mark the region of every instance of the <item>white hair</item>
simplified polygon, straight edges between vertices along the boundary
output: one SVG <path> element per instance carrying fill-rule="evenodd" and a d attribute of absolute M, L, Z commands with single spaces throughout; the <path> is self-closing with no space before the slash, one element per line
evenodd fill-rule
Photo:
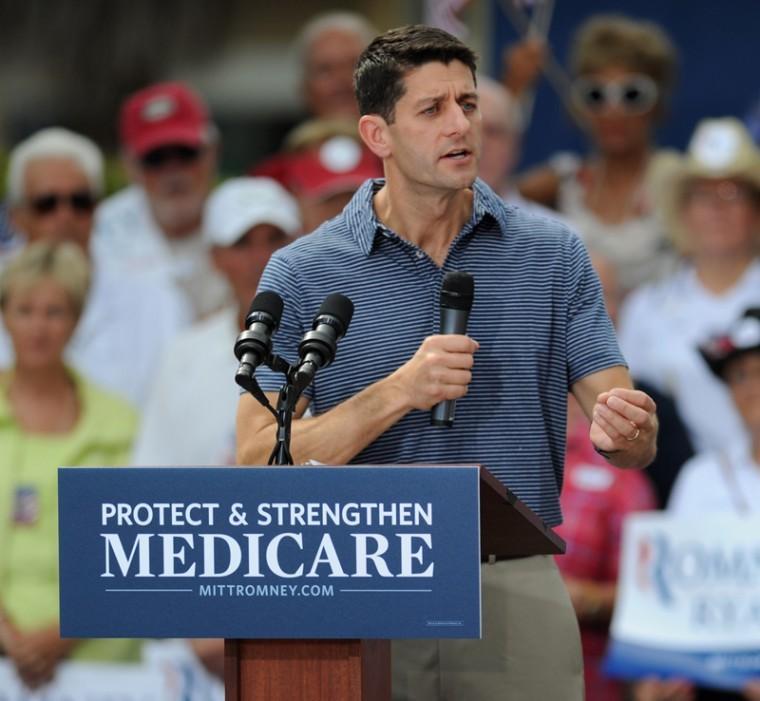
<path fill-rule="evenodd" d="M 366 17 L 358 13 L 343 11 L 337 11 L 319 14 L 313 18 L 301 29 L 295 43 L 295 48 L 303 65 L 305 63 L 309 49 L 316 39 L 325 32 L 335 30 L 356 35 L 366 47 L 379 33 Z"/>
<path fill-rule="evenodd" d="M 94 194 L 98 197 L 104 191 L 103 158 L 100 150 L 94 142 L 87 138 L 64 128 L 53 127 L 40 130 L 14 147 L 10 153 L 7 176 L 7 195 L 10 206 L 18 205 L 24 198 L 24 182 L 26 170 L 31 161 L 43 159 L 69 159 L 80 168 L 87 178 Z"/>
<path fill-rule="evenodd" d="M 519 134 L 523 132 L 524 121 L 519 102 L 503 84 L 486 75 L 479 73 L 476 78 L 478 91 L 482 93 L 487 92 L 494 97 L 500 102 L 503 109 L 506 120 L 505 126 L 512 132 Z"/>

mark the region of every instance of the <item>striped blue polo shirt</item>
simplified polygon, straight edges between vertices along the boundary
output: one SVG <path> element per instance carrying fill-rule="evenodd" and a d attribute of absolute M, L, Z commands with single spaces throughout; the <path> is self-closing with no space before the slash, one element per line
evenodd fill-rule
<path fill-rule="evenodd" d="M 382 225 L 373 211 L 373 194 L 383 185 L 381 181 L 366 181 L 340 215 L 274 254 L 261 279 L 260 290 L 275 290 L 284 300 L 282 323 L 274 338 L 274 351 L 290 362 L 297 361 L 299 343 L 327 294 L 341 293 L 353 300 L 355 312 L 347 334 L 339 342 L 335 362 L 319 371 L 310 390 L 313 414 L 319 415 L 394 371 L 412 357 L 425 337 L 440 332 L 440 291 L 445 272 L 464 271 L 474 276 L 475 292 L 467 333 L 480 343 L 467 396 L 458 400 L 453 428 L 430 426 L 430 411 L 411 411 L 353 459 L 354 464 L 479 463 L 485 466 L 552 527 L 562 522 L 559 501 L 563 471 L 568 387 L 584 376 L 624 362 L 604 305 L 600 284 L 581 241 L 564 225 L 506 204 L 480 179 L 474 184 L 473 215 L 452 243 L 443 268 L 438 267 L 424 251 Z M 279 391 L 284 378 L 261 365 L 255 373 L 264 391 Z"/>

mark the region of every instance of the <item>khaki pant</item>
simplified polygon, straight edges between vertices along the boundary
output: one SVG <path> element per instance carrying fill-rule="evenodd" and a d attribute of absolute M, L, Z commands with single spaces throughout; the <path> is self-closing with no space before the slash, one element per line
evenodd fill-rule
<path fill-rule="evenodd" d="M 483 638 L 479 640 L 405 640 L 392 642 L 393 701 L 582 701 L 584 697 L 582 659 L 578 626 L 567 592 L 551 556 L 535 556 L 481 565 L 482 585 Z"/>

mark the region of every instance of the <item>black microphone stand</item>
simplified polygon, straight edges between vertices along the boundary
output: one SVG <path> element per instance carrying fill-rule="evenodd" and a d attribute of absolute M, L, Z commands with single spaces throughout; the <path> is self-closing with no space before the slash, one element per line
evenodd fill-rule
<path fill-rule="evenodd" d="M 312 379 L 298 372 L 298 366 L 293 366 L 278 355 L 273 355 L 265 363 L 276 372 L 282 372 L 285 376 L 286 380 L 279 392 L 276 408 L 272 407 L 253 376 L 243 379 L 236 376 L 236 382 L 245 389 L 261 404 L 275 416 L 277 428 L 276 435 L 276 442 L 267 464 L 272 465 L 294 465 L 290 450 L 292 417 L 299 398 Z"/>
<path fill-rule="evenodd" d="M 295 388 L 291 380 L 295 368 L 279 356 L 273 356 L 271 366 L 273 370 L 283 372 L 286 377 L 286 381 L 281 388 L 279 393 L 275 415 L 277 423 L 276 442 L 267 465 L 294 465 L 290 449 L 292 417 L 300 393 L 296 393 Z"/>

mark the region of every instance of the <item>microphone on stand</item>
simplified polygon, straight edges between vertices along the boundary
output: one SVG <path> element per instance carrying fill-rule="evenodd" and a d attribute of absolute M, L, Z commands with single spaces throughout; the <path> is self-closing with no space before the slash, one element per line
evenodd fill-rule
<path fill-rule="evenodd" d="M 444 277 L 440 296 L 441 334 L 466 334 L 468 319 L 474 296 L 474 279 L 468 272 L 448 272 Z M 431 417 L 431 425 L 453 427 L 455 411 L 455 400 L 445 400 L 435 405 L 432 410 Z"/>
<path fill-rule="evenodd" d="M 236 382 L 242 387 L 247 389 L 250 385 L 256 368 L 263 363 L 267 363 L 271 360 L 272 336 L 279 326 L 283 309 L 283 300 L 277 293 L 270 291 L 261 291 L 253 300 L 246 318 L 246 330 L 239 334 L 234 345 L 234 352 L 240 363 L 235 376 Z"/>
<path fill-rule="evenodd" d="M 337 293 L 330 295 L 325 299 L 313 321 L 312 330 L 305 334 L 299 346 L 299 362 L 296 374 L 297 384 L 303 389 L 312 381 L 318 369 L 329 365 L 334 359 L 337 348 L 337 341 L 345 335 L 353 315 L 354 305 L 348 297 Z"/>

